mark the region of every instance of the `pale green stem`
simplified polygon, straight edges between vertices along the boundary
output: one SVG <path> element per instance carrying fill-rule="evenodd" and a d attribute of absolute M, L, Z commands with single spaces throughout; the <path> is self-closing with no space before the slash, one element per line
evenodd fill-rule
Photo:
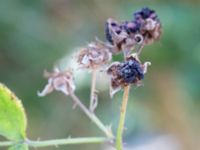
<path fill-rule="evenodd" d="M 114 138 L 114 137 L 111 131 L 109 131 L 107 127 L 101 122 L 95 114 L 88 110 L 78 97 L 73 93 L 70 94 L 70 95 L 74 101 L 76 105 L 78 105 L 83 112 L 96 124 L 99 128 L 100 129 L 105 133 L 108 138 Z"/>
<path fill-rule="evenodd" d="M 0 142 L 0 147 L 4 147 L 11 146 L 17 144 L 26 144 L 30 147 L 42 147 L 53 146 L 64 145 L 81 144 L 86 144 L 103 143 L 109 141 L 109 139 L 102 137 L 86 137 L 82 138 L 75 138 L 59 139 L 52 140 L 40 141 L 35 141 L 27 140 L 18 142 L 14 142 L 10 141 Z"/>
<path fill-rule="evenodd" d="M 125 88 L 124 86 L 124 93 L 123 97 L 122 104 L 120 112 L 120 118 L 118 126 L 117 134 L 116 139 L 116 149 L 119 150 L 123 150 L 123 137 L 124 125 L 126 113 L 127 105 L 128 101 L 129 91 L 130 86 L 126 86 Z"/>
<path fill-rule="evenodd" d="M 10 146 L 16 144 L 16 142 L 10 141 L 4 141 L 0 142 L 0 147 L 5 147 Z"/>

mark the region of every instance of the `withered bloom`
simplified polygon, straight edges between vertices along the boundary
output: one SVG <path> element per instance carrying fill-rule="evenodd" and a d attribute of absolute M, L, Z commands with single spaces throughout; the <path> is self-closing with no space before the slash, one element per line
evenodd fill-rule
<path fill-rule="evenodd" d="M 82 49 L 79 53 L 77 59 L 77 60 L 79 64 L 82 68 L 96 69 L 101 67 L 106 64 L 111 60 L 112 56 L 112 54 L 107 46 L 99 41 L 95 40 L 97 41 L 90 43 L 87 47 Z"/>
<path fill-rule="evenodd" d="M 135 17 L 134 23 L 138 25 L 138 31 L 144 38 L 144 44 L 151 44 L 155 41 L 159 39 L 161 34 L 161 24 L 155 11 L 150 9 L 146 7 L 147 8 L 142 8 L 142 9 L 135 13 L 134 14 L 134 19 Z"/>
<path fill-rule="evenodd" d="M 111 52 L 115 54 L 116 53 L 123 51 L 125 56 L 126 56 L 130 55 L 131 51 L 134 47 L 137 44 L 143 40 L 143 37 L 141 36 L 137 36 L 139 35 L 136 31 L 138 27 L 134 24 L 129 22 L 120 23 L 113 19 L 109 18 L 106 23 L 105 31 L 106 37 L 109 42 L 111 45 Z"/>
<path fill-rule="evenodd" d="M 127 36 L 127 34 L 128 33 L 124 32 L 123 27 L 120 23 L 115 20 L 111 18 L 109 18 L 106 23 L 105 28 L 106 37 L 109 42 L 113 45 L 116 45 L 117 47 L 121 47 L 121 45 L 124 41 Z"/>
<path fill-rule="evenodd" d="M 64 94 L 68 95 L 73 92 L 75 91 L 75 86 L 73 76 L 72 70 L 69 70 L 62 72 L 57 68 L 54 68 L 54 71 L 51 73 L 50 73 L 46 71 L 44 73 L 44 77 L 47 78 L 48 78 L 48 82 L 46 86 L 45 87 L 42 92 L 38 92 L 38 96 L 45 96 L 50 93 L 54 91 L 54 90 L 63 92 Z"/>
<path fill-rule="evenodd" d="M 126 61 L 122 63 L 116 62 L 112 63 L 110 67 L 107 70 L 107 74 L 110 75 L 111 79 L 110 88 L 110 93 L 111 97 L 118 91 L 122 88 L 130 84 L 139 85 L 141 81 L 144 77 L 144 73 L 145 74 L 147 70 L 147 66 L 151 65 L 150 64 L 150 62 L 146 62 L 143 64 L 141 64 L 141 63 L 137 57 L 135 56 L 138 56 L 134 54 L 130 56 L 128 56 Z"/>
<path fill-rule="evenodd" d="M 134 20 L 130 21 L 126 21 L 121 23 L 111 18 L 108 19 L 106 23 L 105 30 L 106 38 L 109 43 L 110 43 L 111 47 L 111 52 L 115 54 L 123 50 L 125 57 L 130 55 L 132 49 L 133 50 L 137 44 L 144 45 L 151 44 L 155 41 L 159 39 L 161 34 L 161 24 L 155 11 L 148 8 L 143 8 L 135 13 L 134 14 Z"/>

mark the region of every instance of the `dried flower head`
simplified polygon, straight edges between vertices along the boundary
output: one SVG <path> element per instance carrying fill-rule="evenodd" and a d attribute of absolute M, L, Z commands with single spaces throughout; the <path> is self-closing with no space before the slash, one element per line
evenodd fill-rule
<path fill-rule="evenodd" d="M 136 33 L 130 35 L 131 31 L 135 30 L 135 25 L 131 23 L 128 22 L 120 23 L 113 19 L 109 18 L 106 23 L 105 31 L 106 37 L 109 42 L 112 46 L 111 48 L 111 52 L 114 53 L 114 54 L 119 52 L 122 51 L 124 52 L 125 56 L 129 55 L 134 46 L 140 41 L 142 41 L 140 39 L 136 38 Z"/>
<path fill-rule="evenodd" d="M 123 27 L 120 23 L 115 20 L 111 18 L 109 18 L 106 23 L 105 29 L 106 35 L 107 40 L 113 45 L 115 45 L 119 47 L 120 47 L 124 40 L 127 36 L 127 34 L 128 33 L 124 32 Z"/>
<path fill-rule="evenodd" d="M 146 7 L 147 8 L 143 8 L 135 13 L 134 14 L 134 18 L 135 18 L 133 22 L 136 24 L 137 24 L 138 28 L 137 27 L 138 31 L 137 32 L 141 34 L 144 38 L 144 44 L 151 44 L 155 41 L 159 39 L 161 34 L 161 24 L 155 11 L 150 9 Z"/>
<path fill-rule="evenodd" d="M 150 62 L 145 62 L 147 63 L 141 64 L 141 63 L 137 57 L 138 56 L 134 54 L 128 57 L 127 57 L 126 61 L 122 63 L 116 62 L 112 63 L 110 67 L 107 70 L 107 74 L 111 76 L 110 93 L 111 97 L 119 90 L 124 87 L 130 84 L 139 85 L 141 80 L 144 78 L 144 74 L 145 74 L 147 70 L 147 66 L 151 65 L 150 64 Z"/>
<path fill-rule="evenodd" d="M 101 67 L 106 64 L 111 60 L 112 56 L 112 54 L 107 46 L 99 41 L 95 40 L 97 41 L 91 43 L 85 48 L 84 48 L 79 52 L 77 60 L 80 66 L 83 68 L 97 69 L 97 68 Z"/>
<path fill-rule="evenodd" d="M 44 77 L 47 78 L 48 78 L 48 83 L 45 87 L 42 92 L 38 92 L 38 96 L 45 96 L 50 93 L 54 91 L 52 90 L 60 91 L 67 95 L 69 95 L 69 94 L 74 92 L 75 90 L 75 86 L 73 76 L 72 70 L 69 70 L 62 72 L 57 68 L 54 68 L 54 71 L 51 73 L 50 73 L 46 71 L 44 73 Z"/>

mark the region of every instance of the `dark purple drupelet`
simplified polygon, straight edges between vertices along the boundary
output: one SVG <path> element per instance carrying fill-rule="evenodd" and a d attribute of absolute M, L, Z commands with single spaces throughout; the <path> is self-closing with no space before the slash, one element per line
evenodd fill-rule
<path fill-rule="evenodd" d="M 118 70 L 119 72 L 119 76 L 121 76 L 121 78 L 125 81 L 123 82 L 130 83 L 137 83 L 138 80 L 142 80 L 144 77 L 143 69 L 142 68 L 140 63 L 134 59 L 130 59 L 126 62 L 125 62 L 120 65 L 120 69 Z"/>
<path fill-rule="evenodd" d="M 133 15 L 135 20 L 144 19 L 142 20 L 150 18 L 154 20 L 157 19 L 157 15 L 154 10 L 147 8 L 149 7 L 144 7 L 146 8 L 143 8 L 135 13 Z"/>

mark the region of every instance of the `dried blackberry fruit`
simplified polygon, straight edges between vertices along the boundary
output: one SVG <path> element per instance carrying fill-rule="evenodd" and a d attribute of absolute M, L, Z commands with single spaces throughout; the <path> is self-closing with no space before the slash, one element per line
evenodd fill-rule
<path fill-rule="evenodd" d="M 142 65 L 135 59 L 129 59 L 129 60 L 121 64 L 120 68 L 118 72 L 119 72 L 119 76 L 121 76 L 121 77 L 125 83 L 137 83 L 138 80 L 142 80 L 144 77 L 143 68 L 142 70 Z"/>
<path fill-rule="evenodd" d="M 122 88 L 130 84 L 139 85 L 141 84 L 140 80 L 144 79 L 144 75 L 147 71 L 147 67 L 151 65 L 151 63 L 149 62 L 145 62 L 143 65 L 139 60 L 136 53 L 135 53 L 127 57 L 126 61 L 121 63 L 119 62 L 113 62 L 109 67 L 107 70 L 107 73 L 110 77 L 110 95 L 111 97 Z"/>
<path fill-rule="evenodd" d="M 134 12 L 134 16 L 136 20 L 141 19 L 146 19 L 150 18 L 154 20 L 157 18 L 157 15 L 154 10 L 147 8 L 149 7 L 144 7 L 146 8 L 143 8 L 135 13 Z"/>

